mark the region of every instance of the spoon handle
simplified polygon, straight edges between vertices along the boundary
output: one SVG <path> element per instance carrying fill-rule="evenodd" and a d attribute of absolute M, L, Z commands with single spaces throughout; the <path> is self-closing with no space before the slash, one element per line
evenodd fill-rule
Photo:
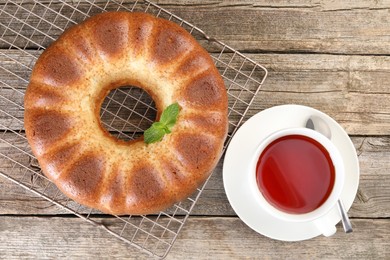
<path fill-rule="evenodd" d="M 346 212 L 343 204 L 341 200 L 339 198 L 338 203 L 338 208 L 342 218 L 342 223 L 345 233 L 349 233 L 353 231 L 352 226 Z"/>

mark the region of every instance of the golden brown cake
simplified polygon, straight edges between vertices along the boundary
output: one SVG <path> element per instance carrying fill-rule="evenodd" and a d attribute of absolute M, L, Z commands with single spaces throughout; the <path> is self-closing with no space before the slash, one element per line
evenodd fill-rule
<path fill-rule="evenodd" d="M 48 48 L 42 53 L 33 70 L 25 96 L 25 128 L 28 141 L 44 173 L 66 195 L 81 204 L 112 214 L 145 214 L 158 212 L 187 197 L 207 179 L 220 158 L 227 133 L 227 96 L 223 81 L 209 55 L 189 33 L 175 23 L 143 13 L 111 12 L 97 15 L 67 30 Z M 142 138 L 127 142 L 114 137 L 103 128 L 99 116 L 102 102 L 111 89 L 126 85 L 139 86 L 152 96 L 157 108 L 157 121 L 165 108 L 176 101 L 180 107 L 180 112 L 171 133 L 164 136 L 160 142 L 146 144 Z"/>

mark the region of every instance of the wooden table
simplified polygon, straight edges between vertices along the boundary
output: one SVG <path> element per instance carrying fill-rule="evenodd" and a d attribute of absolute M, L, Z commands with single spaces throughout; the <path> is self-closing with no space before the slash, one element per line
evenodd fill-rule
<path fill-rule="evenodd" d="M 192 213 L 178 237 L 167 259 L 240 259 L 244 258 L 277 259 L 349 258 L 370 259 L 390 259 L 390 1 L 329 1 L 287 0 L 273 1 L 229 0 L 211 1 L 181 0 L 177 1 L 159 0 L 160 5 L 203 29 L 207 33 L 235 48 L 266 67 L 270 73 L 249 111 L 251 115 L 273 106 L 292 103 L 310 106 L 327 113 L 341 124 L 349 134 L 355 146 L 359 159 L 361 171 L 359 190 L 349 213 L 354 230 L 353 234 L 344 234 L 340 223 L 337 234 L 329 238 L 319 237 L 301 242 L 283 242 L 270 239 L 254 232 L 239 219 L 229 204 L 224 191 L 220 163 L 206 187 Z M 0 259 L 34 258 L 38 259 L 75 258 L 99 259 L 142 258 L 146 256 L 106 232 L 60 211 L 54 206 L 0 177 Z M 111 217 L 102 215 L 106 222 L 110 222 Z M 0 11 L 6 5 L 3 0 L 0 4 Z M 28 5 L 30 1 L 24 1 L 23 5 Z"/>

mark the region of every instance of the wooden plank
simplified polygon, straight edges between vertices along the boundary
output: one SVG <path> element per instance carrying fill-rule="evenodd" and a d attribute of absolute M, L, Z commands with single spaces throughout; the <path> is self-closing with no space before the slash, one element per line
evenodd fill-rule
<path fill-rule="evenodd" d="M 352 137 L 352 140 L 358 152 L 361 171 L 359 190 L 349 214 L 351 217 L 371 218 L 382 217 L 390 217 L 390 180 L 389 176 L 390 170 L 390 137 Z M 5 159 L 0 156 L 0 171 L 4 172 L 31 187 L 42 192 L 50 197 L 71 208 L 82 213 L 89 213 L 89 209 L 84 207 L 78 208 L 78 204 L 68 200 L 65 196 L 58 192 L 55 186 L 42 178 L 38 178 L 32 179 L 32 173 L 19 165 L 9 160 L 13 160 L 23 165 L 29 166 L 28 156 L 23 155 L 22 151 L 30 152 L 26 141 L 20 138 L 16 140 L 14 135 L 8 134 L 1 137 L 7 142 L 17 146 L 19 150 L 9 147 L 4 141 L 0 141 L 0 154 L 6 154 L 10 159 Z M 28 192 L 5 179 L 0 178 L 0 214 L 40 215 L 43 214 L 68 214 L 69 212 L 61 209 L 51 203 Z M 222 160 L 221 160 L 192 212 L 193 215 L 224 216 L 234 216 L 235 214 L 228 201 L 224 190 L 222 178 Z M 187 208 L 189 202 L 184 202 Z"/>
<path fill-rule="evenodd" d="M 249 55 L 269 70 L 269 75 L 250 111 L 250 114 L 272 106 L 291 103 L 307 105 L 318 109 L 328 114 L 341 124 L 349 134 L 372 135 L 390 134 L 390 100 L 388 84 L 386 79 L 390 76 L 389 70 L 390 58 L 385 56 L 355 56 L 333 55 L 282 55 L 270 54 L 268 55 Z M 382 126 L 377 127 L 378 123 Z"/>
<path fill-rule="evenodd" d="M 358 191 L 352 207 L 348 212 L 349 216 L 358 218 L 363 217 L 371 218 L 390 217 L 390 181 L 388 177 L 390 172 L 390 139 L 387 137 L 351 137 L 358 154 L 360 170 L 360 181 Z M 228 201 L 224 190 L 222 178 L 222 163 L 220 163 L 207 185 L 193 211 L 194 215 L 235 215 L 235 214 Z"/>
<path fill-rule="evenodd" d="M 361 1 L 336 4 L 325 1 L 315 2 L 307 2 L 301 1 L 296 4 L 288 1 L 283 1 L 273 4 L 263 1 L 259 3 L 254 1 L 247 1 L 243 3 L 236 1 L 211 1 L 200 4 L 184 1 L 178 4 L 171 1 L 159 1 L 165 8 L 196 25 L 207 33 L 239 50 L 254 52 L 306 52 L 315 53 L 366 54 L 385 55 L 389 54 L 390 44 L 389 37 L 390 33 L 388 9 L 390 5 L 388 1 L 370 1 L 365 3 Z M 11 43 L 15 46 L 33 48 L 41 46 L 46 47 L 51 41 L 59 36 L 62 30 L 72 23 L 64 17 L 71 17 L 76 22 L 83 20 L 85 15 L 79 12 L 73 12 L 72 5 L 52 4 L 51 2 L 50 7 L 58 12 L 48 11 L 40 5 L 24 4 L 25 8 L 34 12 L 37 16 L 28 16 L 28 11 L 18 10 L 17 16 L 26 17 L 26 21 L 39 29 L 39 32 L 28 26 L 23 26 L 22 22 L 11 19 L 13 13 L 18 9 L 9 4 L 5 7 L 0 22 L 10 27 L 31 39 L 32 41 L 15 36 L 15 32 L 8 30 L 1 34 L 6 42 L 0 41 L 4 49 Z M 81 4 L 77 6 L 85 13 L 89 10 L 90 4 Z M 111 4 L 106 7 L 110 10 L 116 10 L 117 4 Z M 94 6 L 90 14 L 99 12 L 102 10 Z M 95 6 L 105 7 L 105 3 L 99 3 Z M 57 27 L 51 26 L 52 21 L 56 23 Z M 40 24 L 39 21 L 42 17 L 46 18 Z M 49 36 L 44 36 L 44 32 L 48 32 Z"/>
<path fill-rule="evenodd" d="M 293 2 L 289 0 L 281 0 L 272 2 L 265 0 L 221 0 L 217 1 L 213 0 L 204 0 L 200 1 L 196 0 L 157 0 L 151 1 L 161 6 L 170 6 L 174 5 L 181 6 L 216 6 L 221 8 L 225 7 L 244 6 L 271 8 L 313 8 L 321 10 L 341 10 L 362 8 L 373 9 L 384 9 L 390 4 L 390 0 L 375 1 L 377 0 L 366 0 L 346 1 L 334 3 L 326 0 L 313 1 L 301 0 L 297 0 Z M 30 4 L 35 3 L 35 0 L 14 0 L 11 2 L 21 4 L 19 3 Z M 123 0 L 119 2 L 125 6 L 134 3 L 136 0 Z M 105 0 L 95 0 L 93 4 L 104 4 L 108 2 Z M 74 4 L 74 0 L 63 0 L 62 2 L 69 4 Z M 53 3 L 49 0 L 41 0 L 40 3 L 45 4 Z"/>
<path fill-rule="evenodd" d="M 351 135 L 390 135 L 390 91 L 386 82 L 390 82 L 390 56 L 370 56 L 279 54 L 246 54 L 252 59 L 265 66 L 269 71 L 269 75 L 255 101 L 247 114 L 252 115 L 266 108 L 277 105 L 291 103 L 307 105 L 318 109 L 328 114 L 338 121 Z M 0 129 L 21 129 L 23 113 L 21 106 L 23 102 L 23 93 L 28 81 L 29 74 L 14 60 L 18 60 L 21 64 L 30 64 L 32 57 L 38 52 L 3 51 L 7 56 L 0 55 L 0 64 L 8 70 L 0 69 L 0 79 L 6 83 L 0 90 L 0 108 L 15 116 L 18 120 L 11 120 L 8 115 L 0 112 Z M 230 100 L 230 107 L 235 102 L 238 95 L 249 102 L 251 96 L 247 90 L 240 87 L 244 85 L 253 92 L 258 85 L 256 81 L 261 80 L 262 75 L 260 69 L 252 74 L 252 79 L 245 85 L 248 76 L 253 68 L 250 63 L 245 62 L 239 74 L 234 68 L 239 69 L 244 61 L 225 52 L 219 59 L 217 65 L 224 76 L 226 84 L 231 93 Z M 116 98 L 117 102 L 111 102 L 109 109 L 110 113 L 105 113 L 104 120 L 110 125 L 114 115 L 119 111 L 120 103 L 127 94 L 118 91 Z M 115 119 L 112 123 L 114 128 L 122 129 L 124 121 Z M 246 108 L 246 103 L 238 102 L 234 108 L 242 112 Z M 128 109 L 121 109 L 118 114 L 120 117 L 127 118 L 129 113 Z M 233 112 L 230 117 L 233 122 L 237 122 L 240 115 Z M 130 124 L 126 124 L 124 131 L 134 130 Z M 137 125 L 140 118 L 134 118 L 130 123 Z M 230 63 L 233 68 L 227 68 L 222 63 Z M 18 76 L 14 75 L 8 71 L 14 71 Z"/>
<path fill-rule="evenodd" d="M 389 241 L 390 223 L 389 219 L 373 220 L 353 219 L 354 231 L 352 234 L 346 234 L 342 232 L 342 227 L 338 226 L 338 231 L 333 237 L 327 238 L 320 236 L 310 240 L 295 243 L 272 240 L 266 237 L 262 236 L 251 230 L 240 220 L 233 218 L 190 218 L 186 226 L 181 233 L 168 258 L 169 259 L 181 259 L 187 256 L 195 256 L 201 258 L 233 259 L 255 258 L 268 259 L 332 259 L 347 258 L 370 259 L 389 258 Z"/>
<path fill-rule="evenodd" d="M 139 257 L 145 258 L 147 255 L 135 248 L 126 244 L 105 231 L 82 220 L 77 218 L 65 218 L 9 217 L 1 217 L 0 231 L 0 249 L 3 259 L 26 259 L 36 257 L 40 259 L 52 259 L 65 258 L 70 259 L 81 258 L 85 259 L 102 258 L 109 258 L 120 259 L 127 258 L 131 259 Z M 113 224 L 115 220 L 109 219 L 101 219 L 99 220 L 107 225 Z"/>
<path fill-rule="evenodd" d="M 377 259 L 387 259 L 390 255 L 390 223 L 389 219 L 351 219 L 355 231 L 351 234 L 343 233 L 342 228 L 338 225 L 338 231 L 333 237 L 327 238 L 320 236 L 310 240 L 295 243 L 272 240 L 253 231 L 237 218 L 228 218 L 224 217 L 214 218 L 190 217 L 186 223 L 167 258 L 168 259 L 232 259 L 255 258 L 269 259 L 306 258 L 314 259 L 321 258 L 333 259 L 338 258 Z M 42 259 L 65 258 L 75 258 L 94 259 L 98 258 L 131 259 L 146 258 L 146 255 L 120 241 L 101 229 L 75 218 L 41 217 L 13 217 L 1 216 L 0 221 L 0 250 L 4 259 L 18 259 L 35 258 Z M 106 219 L 96 219 L 109 226 L 114 223 L 115 219 L 108 218 Z M 145 244 L 149 246 L 149 241 Z"/>

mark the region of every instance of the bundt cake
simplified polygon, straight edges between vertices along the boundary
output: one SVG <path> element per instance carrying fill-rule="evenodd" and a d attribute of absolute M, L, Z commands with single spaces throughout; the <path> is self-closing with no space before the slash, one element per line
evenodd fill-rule
<path fill-rule="evenodd" d="M 24 118 L 26 135 L 33 153 L 38 160 L 43 172 L 66 195 L 81 204 L 112 214 L 143 214 L 156 213 L 187 197 L 206 180 L 216 165 L 221 155 L 228 128 L 227 109 L 227 93 L 222 79 L 210 56 L 187 31 L 175 23 L 143 13 L 119 12 L 108 12 L 96 15 L 68 29 L 41 54 L 34 67 L 24 100 L 25 110 Z M 156 104 L 158 120 L 165 108 L 174 103 L 179 104 L 180 112 L 170 134 L 166 134 L 161 141 L 149 144 L 145 143 L 143 137 L 130 141 L 119 140 L 113 136 L 102 126 L 99 115 L 103 100 L 112 89 L 128 85 L 140 87 L 152 97 Z"/>

